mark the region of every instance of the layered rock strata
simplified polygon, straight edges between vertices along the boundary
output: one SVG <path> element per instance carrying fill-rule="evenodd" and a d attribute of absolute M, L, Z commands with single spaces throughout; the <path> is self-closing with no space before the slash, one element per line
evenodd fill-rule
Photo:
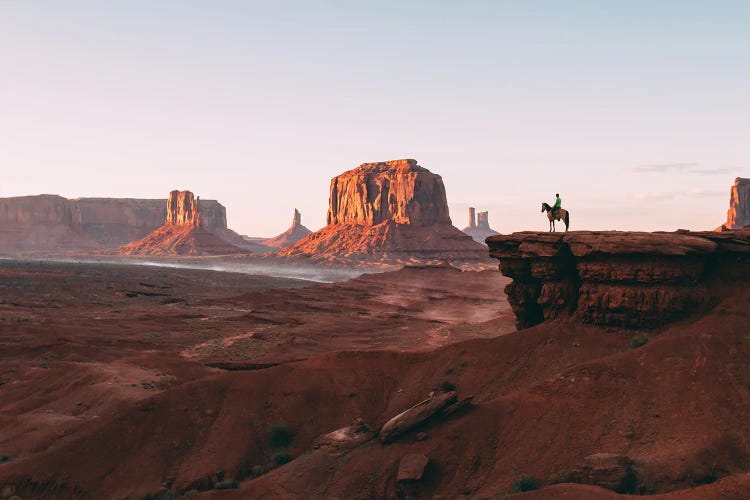
<path fill-rule="evenodd" d="M 415 226 L 439 224 L 451 224 L 444 185 L 441 177 L 418 165 L 416 160 L 406 159 L 383 162 L 365 163 L 332 179 L 330 187 L 330 196 L 327 224 L 355 224 L 371 226 L 388 221 Z"/>
<path fill-rule="evenodd" d="M 129 242 L 142 238 L 162 225 L 167 215 L 165 199 L 95 198 L 68 199 L 55 195 L 39 195 L 0 199 L 0 251 L 42 252 L 114 249 Z M 201 200 L 199 209 L 201 225 L 205 229 L 234 244 L 242 240 L 241 236 L 227 228 L 226 208 L 215 200 Z"/>
<path fill-rule="evenodd" d="M 525 232 L 487 238 L 491 256 L 500 260 L 500 272 L 514 280 L 505 289 L 516 316 L 519 329 L 560 317 L 574 316 L 587 323 L 606 326 L 629 328 L 654 328 L 683 318 L 698 308 L 709 305 L 721 295 L 721 279 L 750 280 L 750 231 L 720 233 L 710 232 L 693 233 L 685 232 L 670 233 L 608 232 L 573 232 L 561 234 Z"/>
<path fill-rule="evenodd" d="M 449 215 L 445 188 L 441 177 L 418 165 L 415 159 L 363 164 L 334 178 L 331 183 L 327 226 L 280 252 L 280 255 L 326 261 L 371 262 L 441 261 L 452 260 L 468 261 L 487 259 L 486 250 L 452 225 Z"/>
<path fill-rule="evenodd" d="M 730 191 L 730 197 L 729 208 L 727 214 L 727 221 L 716 230 L 729 230 L 742 229 L 750 224 L 750 178 L 743 178 L 737 177 Z"/>

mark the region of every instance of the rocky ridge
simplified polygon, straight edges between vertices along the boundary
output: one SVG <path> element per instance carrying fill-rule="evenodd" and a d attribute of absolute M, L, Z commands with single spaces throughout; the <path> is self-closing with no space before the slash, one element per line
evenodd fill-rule
<path fill-rule="evenodd" d="M 592 232 L 582 231 L 563 234 L 524 232 L 492 237 L 487 240 L 491 256 L 500 260 L 500 272 L 514 280 L 505 288 L 520 329 L 559 317 L 574 316 L 587 323 L 605 326 L 628 328 L 653 328 L 681 319 L 698 309 L 713 304 L 721 295 L 721 279 L 750 280 L 750 231 L 720 233 L 712 232 L 643 233 L 637 232 Z"/>
<path fill-rule="evenodd" d="M 162 225 L 167 217 L 166 199 L 99 198 L 83 198 L 69 199 L 56 195 L 36 195 L 0 199 L 0 251 L 13 252 L 43 252 L 103 250 L 114 249 L 145 236 Z M 216 200 L 201 200 L 199 207 L 201 223 L 204 229 L 235 245 L 242 241 L 242 237 L 227 227 L 226 208 Z"/>

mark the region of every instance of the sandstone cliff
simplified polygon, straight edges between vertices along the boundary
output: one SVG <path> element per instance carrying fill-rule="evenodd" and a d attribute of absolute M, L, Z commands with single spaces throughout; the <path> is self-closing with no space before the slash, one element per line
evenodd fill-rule
<path fill-rule="evenodd" d="M 262 245 L 272 248 L 285 248 L 301 240 L 313 232 L 310 230 L 301 223 L 301 213 L 295 208 L 291 227 L 288 230 L 273 238 L 267 239 L 262 241 Z"/>
<path fill-rule="evenodd" d="M 485 243 L 486 238 L 499 234 L 498 232 L 490 228 L 488 212 L 487 211 L 476 213 L 475 207 L 469 207 L 469 225 L 463 229 L 463 232 L 472 237 L 476 241 L 483 244 Z"/>
<path fill-rule="evenodd" d="M 750 225 L 750 178 L 743 178 L 737 177 L 730 191 L 730 195 L 729 208 L 727 214 L 727 221 L 718 230 L 729 230 L 740 229 Z"/>
<path fill-rule="evenodd" d="M 165 225 L 177 225 L 197 227 L 201 226 L 199 208 L 199 197 L 195 198 L 192 192 L 174 190 L 171 191 L 167 200 L 167 212 Z"/>
<path fill-rule="evenodd" d="M 415 226 L 438 224 L 451 224 L 448 209 L 445 191 L 441 177 L 418 165 L 416 160 L 408 159 L 385 162 L 367 163 L 333 178 L 331 182 L 329 208 L 327 218 L 327 224 L 349 224 L 374 225 L 388 221 Z"/>
<path fill-rule="evenodd" d="M 388 162 L 366 163 L 331 180 L 327 226 L 279 253 L 284 256 L 304 257 L 320 261 L 344 261 L 348 263 L 370 262 L 461 261 L 482 260 L 487 258 L 483 247 L 451 225 L 445 190 L 441 177 L 418 165 L 415 160 L 397 160 Z"/>
<path fill-rule="evenodd" d="M 548 320 L 566 316 L 574 316 L 588 323 L 623 328 L 653 328 L 680 319 L 701 308 L 711 306 L 722 294 L 722 280 L 750 281 L 750 231 L 690 233 L 581 232 L 563 234 L 527 232 L 491 237 L 487 240 L 491 256 L 500 259 L 500 271 L 514 281 L 505 288 L 520 329 Z"/>
<path fill-rule="evenodd" d="M 93 198 L 68 199 L 55 195 L 40 195 L 0 199 L 0 252 L 36 252 L 81 251 L 114 249 L 129 242 L 142 238 L 162 225 L 167 215 L 165 199 Z M 201 200 L 199 212 L 202 227 L 235 245 L 244 241 L 240 235 L 227 228 L 226 208 L 215 200 Z"/>
<path fill-rule="evenodd" d="M 195 197 L 191 191 L 171 191 L 166 203 L 166 215 L 163 225 L 145 237 L 121 247 L 119 253 L 127 255 L 217 255 L 243 253 L 244 249 L 228 243 L 215 234 L 207 230 L 202 222 L 202 215 L 200 211 L 201 200 Z"/>

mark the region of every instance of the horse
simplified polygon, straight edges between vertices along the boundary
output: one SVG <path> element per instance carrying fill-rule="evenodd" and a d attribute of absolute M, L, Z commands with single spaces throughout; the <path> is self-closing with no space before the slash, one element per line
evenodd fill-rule
<path fill-rule="evenodd" d="M 556 231 L 555 224 L 555 220 L 563 220 L 565 224 L 566 228 L 566 232 L 568 231 L 570 219 L 570 215 L 568 211 L 562 208 L 558 210 L 555 216 L 553 209 L 550 205 L 546 203 L 542 203 L 542 207 L 541 212 L 547 212 L 547 216 L 549 220 L 550 226 L 550 232 Z"/>

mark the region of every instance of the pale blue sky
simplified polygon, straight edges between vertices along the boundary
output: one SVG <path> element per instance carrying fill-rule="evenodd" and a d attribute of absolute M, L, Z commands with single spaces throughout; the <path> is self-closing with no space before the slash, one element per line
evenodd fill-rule
<path fill-rule="evenodd" d="M 444 178 L 454 224 L 464 227 L 468 205 L 490 210 L 491 224 L 501 232 L 547 228 L 538 206 L 561 191 L 576 229 L 711 229 L 724 221 L 730 186 L 736 176 L 750 176 L 750 1 L 351 1 L 136 1 L 0 1 L 0 197 L 54 192 L 66 196 L 164 197 L 172 188 L 191 189 L 203 198 L 217 198 L 228 207 L 230 226 L 247 235 L 272 235 L 288 227 L 294 206 L 302 210 L 304 223 L 314 229 L 324 224 L 330 177 L 364 162 L 412 157 Z"/>

